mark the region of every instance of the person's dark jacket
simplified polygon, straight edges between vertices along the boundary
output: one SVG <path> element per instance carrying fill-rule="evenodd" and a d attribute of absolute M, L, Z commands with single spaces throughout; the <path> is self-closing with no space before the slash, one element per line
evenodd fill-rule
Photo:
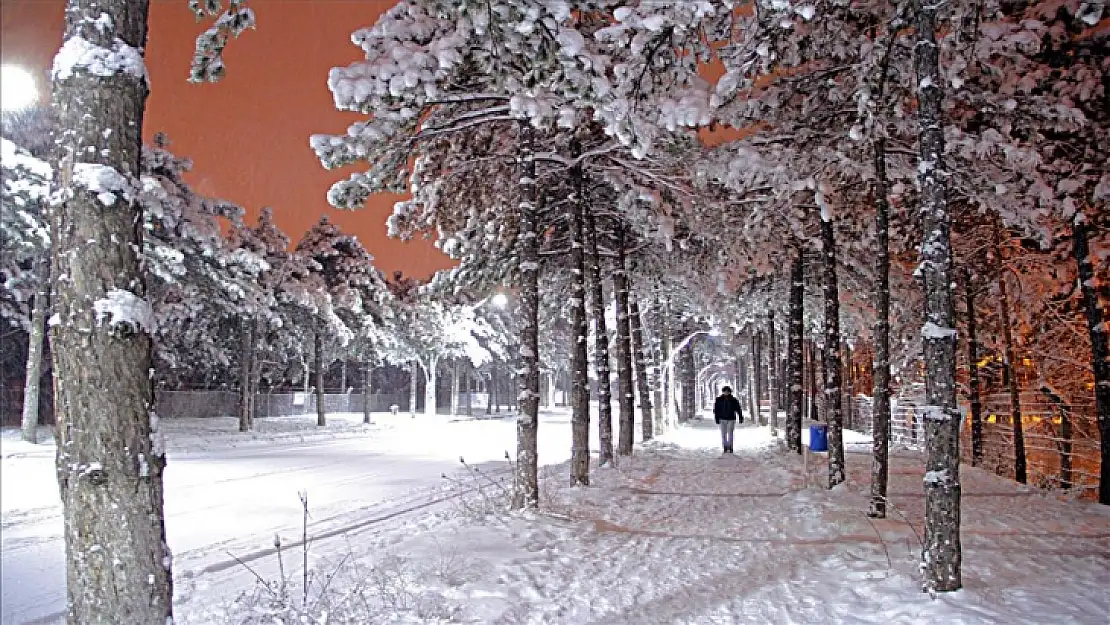
<path fill-rule="evenodd" d="M 715 422 L 718 423 L 722 420 L 733 420 L 738 418 L 740 424 L 744 421 L 741 405 L 737 398 L 731 394 L 727 395 L 722 394 L 716 398 L 714 409 Z"/>

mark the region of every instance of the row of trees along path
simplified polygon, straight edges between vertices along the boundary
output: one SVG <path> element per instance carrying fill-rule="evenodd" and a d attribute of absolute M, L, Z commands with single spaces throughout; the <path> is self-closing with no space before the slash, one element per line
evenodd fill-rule
<path fill-rule="evenodd" d="M 876 437 L 871 515 L 885 515 L 890 368 L 923 357 L 927 403 L 923 587 L 934 592 L 961 588 L 959 440 L 955 284 L 994 278 L 1000 293 L 1012 276 L 1014 240 L 1049 259 L 1070 247 L 1071 263 L 1053 262 L 1052 311 L 1085 318 L 1087 367 L 1072 370 L 1094 387 L 1100 447 L 1099 501 L 1110 504 L 1110 394 L 1101 290 L 1106 231 L 1106 91 L 1098 87 L 1107 55 L 1096 34 L 1102 3 L 1026 4 L 962 1 L 939 4 L 875 0 L 847 5 L 799 2 L 735 7 L 722 0 L 675 4 L 520 0 L 458 5 L 446 0 L 403 0 L 353 37 L 366 59 L 331 71 L 329 85 L 338 108 L 366 115 L 343 134 L 311 138 L 325 167 L 366 166 L 328 191 L 331 204 L 356 209 L 377 191 L 411 192 L 390 217 L 390 230 L 402 238 L 429 229 L 458 264 L 425 288 L 446 303 L 508 288 L 517 304 L 508 326 L 515 337 L 505 357 L 520 373 L 515 507 L 538 507 L 537 445 L 541 358 L 558 335 L 571 372 L 574 443 L 571 480 L 589 484 L 587 376 L 589 319 L 595 323 L 594 358 L 601 382 L 601 461 L 631 452 L 637 388 L 644 438 L 654 434 L 676 399 L 693 412 L 695 342 L 727 345 L 754 370 L 786 353 L 783 369 L 787 448 L 801 451 L 803 352 L 820 335 L 823 400 L 830 427 L 829 484 L 844 479 L 841 345 L 847 335 L 872 344 Z M 162 513 L 164 454 L 150 409 L 155 323 L 142 269 L 141 130 L 148 85 L 143 61 L 149 0 L 68 0 L 64 43 L 54 65 L 54 107 L 58 126 L 52 183 L 52 349 L 57 398 L 59 480 L 64 504 L 70 623 L 163 622 L 172 614 L 169 560 Z M 354 242 L 332 245 L 323 225 L 296 250 L 304 268 L 265 263 L 274 280 L 315 269 L 333 304 L 380 279 L 371 271 L 332 281 L 340 266 L 367 256 Z M 198 38 L 192 79 L 217 81 L 224 73 L 223 48 L 255 23 L 245 0 L 189 2 L 214 23 Z M 613 437 L 603 274 L 612 278 L 619 438 Z M 787 350 L 760 338 L 769 310 L 780 310 Z M 312 319 L 317 371 L 328 318 L 346 315 L 339 306 Z M 1006 371 L 1016 378 L 1012 320 L 1002 316 Z M 267 325 L 253 314 L 238 325 L 249 346 Z M 700 140 L 697 130 L 728 127 L 731 140 L 713 146 Z M 996 237 L 986 263 L 978 234 L 986 223 Z M 433 380 L 435 356 L 413 356 Z M 756 348 L 737 353 L 738 335 L 753 339 Z M 1023 425 L 1015 404 L 1014 433 L 1019 443 Z M 375 305 L 348 313 L 373 319 Z M 266 297 L 296 299 L 295 291 Z"/>

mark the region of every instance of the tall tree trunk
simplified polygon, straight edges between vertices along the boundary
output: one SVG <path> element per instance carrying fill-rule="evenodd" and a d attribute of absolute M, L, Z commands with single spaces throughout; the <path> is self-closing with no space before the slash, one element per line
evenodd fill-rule
<path fill-rule="evenodd" d="M 1060 470 L 1059 474 L 1060 488 L 1066 491 L 1072 487 L 1072 443 L 1071 406 L 1048 385 L 1043 385 L 1040 390 L 1055 406 L 1060 415 L 1060 428 L 1055 433 Z"/>
<path fill-rule="evenodd" d="M 623 225 L 617 223 L 615 227 L 617 255 L 613 276 L 616 313 L 616 329 L 617 333 L 616 350 L 619 392 L 618 402 L 620 427 L 617 451 L 618 455 L 631 455 L 633 451 L 634 429 L 634 397 L 631 343 L 631 329 L 629 315 L 629 286 L 624 248 L 625 242 Z M 691 401 L 693 401 L 693 388 L 691 388 Z"/>
<path fill-rule="evenodd" d="M 923 548 L 924 588 L 935 591 L 953 591 L 962 587 L 960 527 L 959 424 L 955 380 L 955 338 L 949 230 L 950 218 L 947 203 L 947 174 L 944 161 L 944 139 L 941 115 L 944 82 L 940 74 L 938 46 L 936 40 L 936 14 L 939 4 L 915 0 L 917 42 L 914 47 L 918 108 L 920 157 L 918 166 L 924 238 L 922 243 L 920 268 L 924 279 L 926 325 L 923 329 L 927 404 L 925 427 L 927 453 L 925 486 L 925 538 Z"/>
<path fill-rule="evenodd" d="M 35 260 L 34 270 L 36 286 L 32 301 L 31 325 L 28 342 L 28 353 L 25 372 L 21 427 L 21 436 L 23 440 L 32 443 L 37 443 L 37 431 L 39 420 L 39 402 L 45 332 L 45 325 L 49 296 L 49 258 L 44 254 Z"/>
<path fill-rule="evenodd" d="M 372 381 L 373 365 L 367 361 L 365 367 L 365 371 L 363 400 L 363 424 L 371 424 L 372 402 Z"/>
<path fill-rule="evenodd" d="M 263 360 L 260 355 L 259 343 L 264 337 L 264 332 L 259 320 L 255 319 L 252 322 L 252 342 L 249 377 L 250 384 L 249 403 L 248 411 L 249 429 L 253 430 L 255 418 L 258 412 L 258 399 L 260 395 L 261 367 Z"/>
<path fill-rule="evenodd" d="M 651 388 L 648 370 L 648 355 L 645 351 L 644 331 L 639 304 L 635 298 L 631 298 L 629 304 L 629 310 L 631 321 L 631 329 L 632 347 L 635 357 L 635 369 L 637 390 L 639 397 L 640 405 L 642 437 L 644 442 L 651 440 L 654 436 L 652 412 Z"/>
<path fill-rule="evenodd" d="M 325 395 L 324 390 L 324 376 L 323 347 L 322 334 L 318 329 L 314 334 L 315 387 L 317 415 L 317 427 L 326 427 Z"/>
<path fill-rule="evenodd" d="M 681 367 L 679 373 L 679 382 L 681 389 L 681 401 L 680 420 L 689 421 L 696 416 L 695 392 L 696 383 L 695 347 L 692 340 L 679 353 Z"/>
<path fill-rule="evenodd" d="M 779 424 L 778 419 L 779 401 L 778 389 L 779 385 L 778 374 L 778 354 L 775 329 L 774 312 L 768 310 L 768 328 L 767 332 L 769 349 L 768 378 L 768 388 L 770 412 L 771 435 L 776 437 Z"/>
<path fill-rule="evenodd" d="M 435 416 L 437 413 L 437 389 L 438 367 L 438 357 L 434 356 L 429 358 L 428 366 L 424 369 L 425 377 L 425 397 L 424 412 L 425 416 Z"/>
<path fill-rule="evenodd" d="M 662 338 L 660 347 L 663 366 L 660 377 L 660 389 L 662 396 L 662 419 L 668 429 L 672 427 L 675 421 L 674 413 L 675 369 L 675 356 L 673 352 L 673 345 L 672 330 L 669 317 L 669 307 L 664 307 L 661 321 L 662 331 Z"/>
<path fill-rule="evenodd" d="M 256 341 L 254 320 L 244 315 L 241 319 L 242 342 L 241 365 L 239 431 L 244 433 L 252 428 L 252 404 L 253 394 L 255 390 L 252 386 Z"/>
<path fill-rule="evenodd" d="M 1098 427 L 1100 435 L 1100 460 L 1099 503 L 1110 506 L 1110 356 L 1108 352 L 1106 323 L 1102 317 L 1102 310 L 1096 289 L 1093 265 L 1090 258 L 1086 217 L 1080 212 L 1073 221 L 1073 250 L 1076 261 L 1091 345 L 1092 368 L 1095 385 L 1095 399 Z"/>
<path fill-rule="evenodd" d="M 473 416 L 472 409 L 472 392 L 474 381 L 474 374 L 469 363 L 464 363 L 465 375 L 464 401 L 465 415 L 469 417 Z"/>
<path fill-rule="evenodd" d="M 490 388 L 493 395 L 493 399 L 494 403 L 493 408 L 493 413 L 501 414 L 501 397 L 502 393 L 501 380 L 501 368 L 494 364 L 492 372 L 490 375 Z"/>
<path fill-rule="evenodd" d="M 559 371 L 552 369 L 547 372 L 546 377 L 546 399 L 542 402 L 545 407 L 553 408 L 558 406 L 557 394 L 558 390 L 558 383 Z"/>
<path fill-rule="evenodd" d="M 1011 410 L 1011 421 L 1014 444 L 1014 473 L 1016 481 L 1023 484 L 1027 483 L 1027 467 L 1022 414 L 1014 354 L 1010 317 L 1008 293 L 1005 276 L 1000 220 L 996 218 L 993 231 L 994 252 L 998 283 L 1000 323 L 1003 335 L 1003 372 L 1006 380 Z"/>
<path fill-rule="evenodd" d="M 594 356 L 599 412 L 598 426 L 599 436 L 599 466 L 605 466 L 613 460 L 613 446 L 611 386 L 609 340 L 605 314 L 605 302 L 600 258 L 597 245 L 596 222 L 592 206 L 588 206 L 585 217 L 585 238 L 589 256 L 590 315 L 594 322 Z"/>
<path fill-rule="evenodd" d="M 486 397 L 485 404 L 485 412 L 488 416 L 492 414 L 493 393 L 493 366 L 491 362 L 490 371 L 488 379 L 480 377 L 482 375 L 479 371 L 480 380 L 479 387 L 480 391 L 484 387 Z"/>
<path fill-rule="evenodd" d="M 53 276 L 59 277 L 55 284 L 55 311 L 61 321 L 50 329 L 55 378 L 57 473 L 63 510 L 67 568 L 67 620 L 70 625 L 101 625 L 120 623 L 165 623 L 172 618 L 172 583 L 163 514 L 163 477 L 165 458 L 156 417 L 152 417 L 152 316 L 139 259 L 142 248 L 142 208 L 123 189 L 139 184 L 143 116 L 148 89 L 141 56 L 146 44 L 148 0 L 68 0 L 65 13 L 64 50 L 72 53 L 78 43 L 104 54 L 60 55 L 54 69 L 53 102 L 61 130 L 56 142 L 60 161 L 58 187 L 66 191 L 63 202 L 53 208 Z M 106 54 L 129 62 L 103 63 Z M 127 187 L 114 183 L 122 175 Z M 112 203 L 99 200 L 114 195 Z"/>
<path fill-rule="evenodd" d="M 890 392 L 890 296 L 889 279 L 890 267 L 889 244 L 889 207 L 885 154 L 885 139 L 877 138 L 873 145 L 873 156 L 876 175 L 876 317 L 874 329 L 874 355 L 872 381 L 872 418 L 873 460 L 871 466 L 871 493 L 869 516 L 877 518 L 885 518 L 887 509 L 889 461 L 890 417 L 891 411 Z"/>
<path fill-rule="evenodd" d="M 972 461 L 972 466 L 978 466 L 982 463 L 983 453 L 983 433 L 980 380 L 979 379 L 977 325 L 972 275 L 969 269 L 964 267 L 964 286 L 965 304 L 967 319 L 967 353 L 969 376 L 969 401 L 970 405 Z"/>
<path fill-rule="evenodd" d="M 418 361 L 413 360 L 410 369 L 409 409 L 410 417 L 414 418 L 417 411 L 418 385 L 418 380 L 417 375 L 420 369 Z"/>
<path fill-rule="evenodd" d="M 816 368 L 817 356 L 816 358 L 817 347 L 814 341 L 811 339 L 806 341 L 807 363 L 807 378 L 809 419 L 813 421 L 820 421 L 820 408 L 817 395 L 817 375 Z"/>
<path fill-rule="evenodd" d="M 734 361 L 734 366 L 730 381 L 734 397 L 740 398 L 743 394 L 742 383 L 744 376 L 744 361 L 738 345 L 731 345 L 731 351 L 735 352 Z M 737 337 L 737 344 L 739 341 L 739 337 Z M 743 409 L 742 401 L 741 405 Z"/>
<path fill-rule="evenodd" d="M 570 333 L 572 338 L 570 367 L 571 371 L 572 445 L 570 467 L 571 471 L 570 480 L 572 486 L 589 484 L 589 431 L 590 421 L 588 361 L 588 329 L 586 309 L 585 213 L 585 178 L 580 166 L 570 171 L 573 187 L 567 202 L 567 220 L 571 228 L 571 249 L 570 260 L 571 270 Z"/>
<path fill-rule="evenodd" d="M 801 434 L 804 403 L 803 387 L 804 305 L 804 277 L 802 253 L 798 248 L 791 263 L 790 280 L 788 339 L 789 391 L 789 412 L 786 425 L 786 439 L 787 449 L 800 454 L 802 450 L 802 441 Z"/>
<path fill-rule="evenodd" d="M 824 352 L 823 357 L 824 393 L 828 426 L 828 454 L 829 488 L 833 487 L 845 481 L 845 464 L 843 434 L 842 393 L 839 317 L 839 291 L 836 267 L 836 253 L 834 229 L 831 216 L 822 212 L 820 223 L 822 241 L 824 318 Z"/>
<path fill-rule="evenodd" d="M 305 401 L 307 401 L 307 397 L 310 392 L 310 377 L 311 379 L 310 369 L 307 358 L 303 355 L 299 358 L 303 368 L 303 392 L 305 396 Z"/>
<path fill-rule="evenodd" d="M 845 429 L 852 430 L 855 426 L 855 371 L 853 350 L 849 344 L 844 343 L 844 353 L 845 373 L 844 380 L 845 396 L 846 400 L 844 408 L 844 425 Z"/>
<path fill-rule="evenodd" d="M 747 392 L 750 414 L 750 418 L 753 424 L 758 424 L 760 415 L 759 410 L 759 395 L 756 377 L 757 373 L 756 356 L 756 343 L 755 328 L 750 328 L 748 332 L 748 337 L 747 380 Z"/>
<path fill-rule="evenodd" d="M 460 368 L 459 359 L 456 358 L 453 363 L 452 378 L 451 406 L 450 411 L 451 416 L 457 416 L 460 402 Z"/>
<path fill-rule="evenodd" d="M 519 215 L 520 220 L 518 240 L 519 247 L 520 297 L 520 344 L 521 370 L 519 400 L 520 410 L 517 421 L 517 460 L 513 507 L 519 509 L 539 507 L 537 437 L 538 433 L 539 371 L 538 326 L 539 297 L 538 280 L 539 264 L 538 241 L 538 199 L 534 153 L 534 129 L 525 121 L 519 125 L 518 171 Z"/>
<path fill-rule="evenodd" d="M 768 421 L 763 417 L 761 401 L 762 403 L 763 391 L 761 374 L 762 366 L 762 335 L 758 328 L 758 325 L 753 324 L 751 343 L 753 357 L 752 362 L 753 400 L 753 422 L 757 423 L 761 426 L 766 425 Z"/>

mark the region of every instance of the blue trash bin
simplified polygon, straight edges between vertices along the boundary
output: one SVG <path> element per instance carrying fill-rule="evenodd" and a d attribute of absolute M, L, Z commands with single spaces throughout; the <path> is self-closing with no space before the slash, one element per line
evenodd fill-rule
<path fill-rule="evenodd" d="M 828 446 L 827 425 L 823 423 L 811 424 L 809 430 L 809 450 L 813 452 L 824 452 L 828 450 Z"/>

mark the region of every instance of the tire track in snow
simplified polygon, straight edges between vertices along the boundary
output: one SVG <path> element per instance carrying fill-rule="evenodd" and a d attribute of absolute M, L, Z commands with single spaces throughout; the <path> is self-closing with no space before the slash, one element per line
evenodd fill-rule
<path fill-rule="evenodd" d="M 395 504 L 399 508 L 356 521 L 351 521 L 308 536 L 309 544 L 369 529 L 384 522 L 429 509 L 433 507 L 478 491 L 487 485 L 483 484 L 457 490 L 442 496 L 420 496 Z M 275 546 L 252 551 L 240 556 L 224 559 L 196 568 L 188 569 L 174 575 L 176 581 L 196 581 L 200 576 L 218 573 L 253 563 L 263 558 L 275 555 L 279 551 Z M 225 543 L 221 545 L 211 545 L 174 555 L 175 561 L 201 557 L 219 548 L 228 551 L 230 547 Z M 65 617 L 65 611 L 59 611 L 25 622 L 24 625 L 54 625 Z M 513 472 L 510 468 L 484 474 L 489 478 L 504 484 L 503 478 Z M 299 548 L 306 543 L 302 537 L 281 544 L 282 550 Z M 325 524 L 329 521 L 354 514 L 349 512 L 320 520 L 317 524 Z"/>

